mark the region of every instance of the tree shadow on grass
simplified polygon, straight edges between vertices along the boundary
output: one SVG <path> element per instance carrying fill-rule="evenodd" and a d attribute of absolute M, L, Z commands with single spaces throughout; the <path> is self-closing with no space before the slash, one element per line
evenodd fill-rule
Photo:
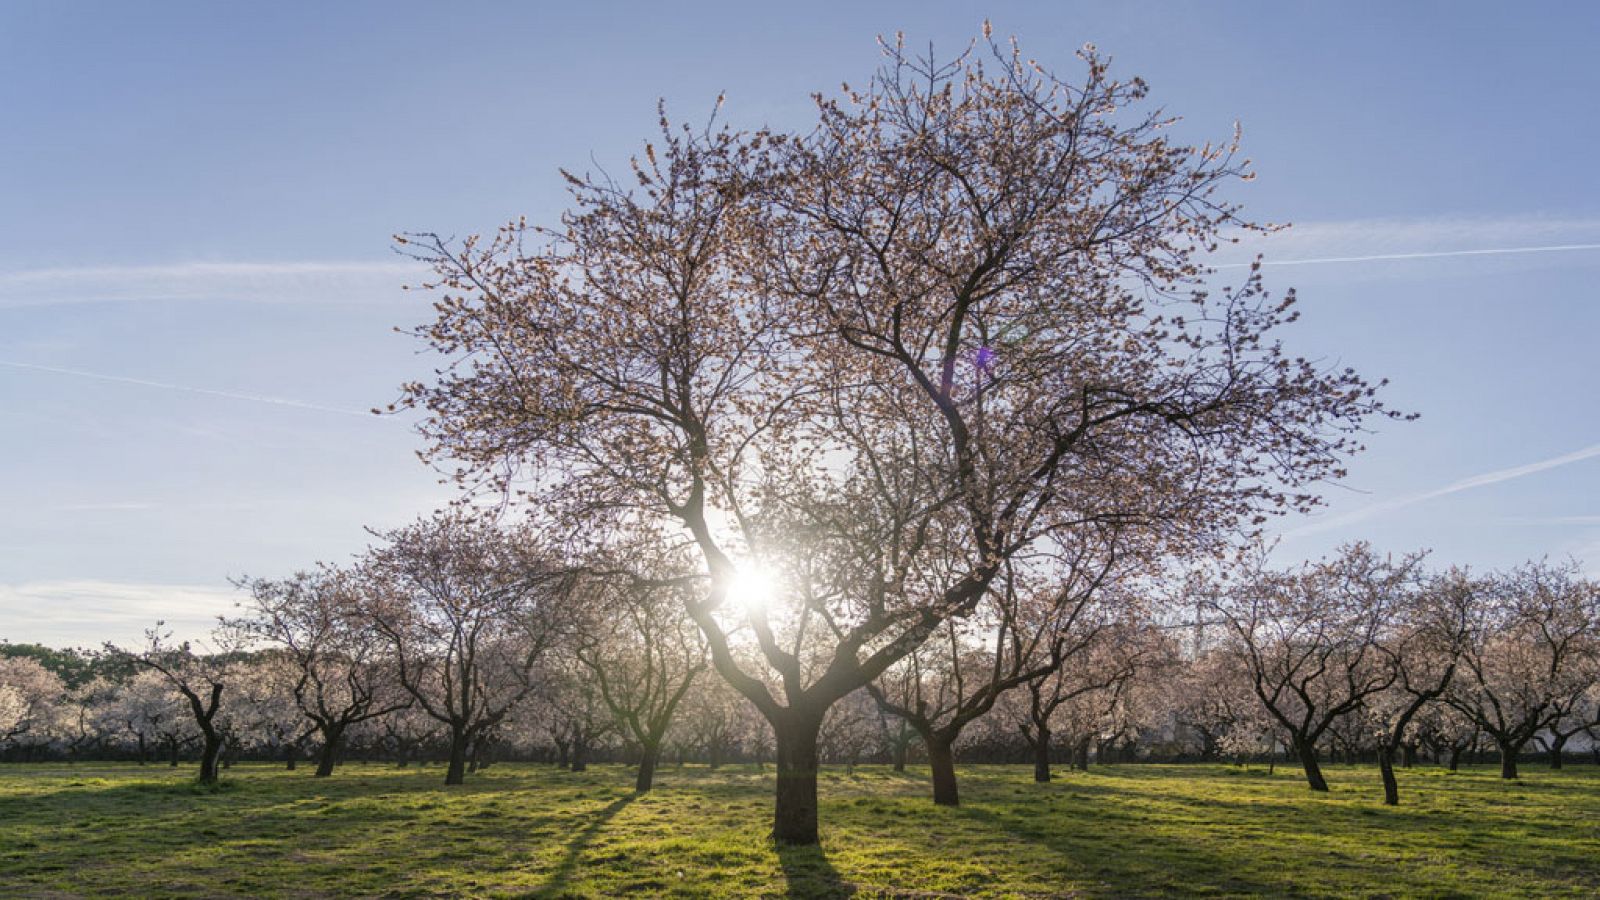
<path fill-rule="evenodd" d="M 785 897 L 809 900 L 849 897 L 856 893 L 856 886 L 844 880 L 819 845 L 792 845 L 776 843 L 774 848 L 786 882 Z"/>
<path fill-rule="evenodd" d="M 597 812 L 588 823 L 568 842 L 564 857 L 546 883 L 529 895 L 533 897 L 548 897 L 563 896 L 586 851 L 613 818 L 637 798 L 637 794 L 630 794 L 614 801 Z"/>
<path fill-rule="evenodd" d="M 1148 897 L 1216 893 L 1229 895 L 1282 896 L 1286 885 L 1252 877 L 1227 858 L 1159 836 L 1125 822 L 1105 822 L 1097 829 L 1075 828 L 1064 822 L 1052 822 L 1046 817 L 1018 817 L 1005 815 L 980 805 L 962 805 L 961 816 L 993 832 L 1006 835 L 1011 842 L 1032 844 L 1066 865 L 1062 885 L 1039 885 L 1052 891 L 1070 885 L 1071 896 Z"/>

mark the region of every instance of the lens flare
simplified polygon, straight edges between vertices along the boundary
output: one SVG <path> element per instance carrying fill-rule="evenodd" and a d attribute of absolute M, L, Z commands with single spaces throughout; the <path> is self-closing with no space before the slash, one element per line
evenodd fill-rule
<path fill-rule="evenodd" d="M 755 566 L 742 568 L 737 572 L 728 588 L 728 597 L 743 610 L 747 613 L 763 612 L 772 606 L 776 599 L 778 586 L 776 578 L 766 569 Z"/>

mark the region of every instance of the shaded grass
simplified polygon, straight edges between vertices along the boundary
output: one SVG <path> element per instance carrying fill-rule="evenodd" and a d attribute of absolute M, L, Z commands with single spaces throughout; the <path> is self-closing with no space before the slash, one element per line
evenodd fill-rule
<path fill-rule="evenodd" d="M 822 848 L 775 848 L 768 840 L 772 774 L 747 768 L 665 770 L 657 791 L 636 798 L 627 769 L 601 765 L 579 775 L 545 767 L 497 765 L 453 789 L 442 786 L 442 770 L 351 765 L 329 780 L 268 767 L 236 766 L 215 793 L 194 789 L 191 771 L 121 765 L 11 765 L 0 768 L 0 896 L 550 897 L 671 896 L 1045 897 L 1194 895 L 1503 897 L 1600 895 L 1600 773 L 1589 767 L 1526 773 L 1522 783 L 1504 783 L 1488 768 L 1453 775 L 1428 767 L 1401 772 L 1402 807 L 1383 808 L 1376 771 L 1330 766 L 1331 795 L 1309 793 L 1295 771 L 1202 766 L 1109 766 L 1037 786 L 1024 767 L 971 767 L 962 771 L 964 807 L 934 808 L 926 779 L 872 767 L 824 774 Z"/>

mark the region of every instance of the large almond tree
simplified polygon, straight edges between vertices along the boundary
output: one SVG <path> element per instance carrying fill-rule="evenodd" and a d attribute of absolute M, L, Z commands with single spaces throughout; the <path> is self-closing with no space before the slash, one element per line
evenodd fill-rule
<path fill-rule="evenodd" d="M 446 360 L 429 380 L 408 385 L 405 402 L 426 409 L 431 456 L 469 487 L 504 492 L 585 531 L 638 522 L 676 529 L 701 562 L 703 585 L 686 603 L 720 674 L 773 725 L 777 754 L 776 839 L 794 844 L 817 841 L 817 735 L 827 709 L 910 654 L 947 621 L 974 613 L 1010 559 L 1073 550 L 1076 534 L 1112 523 L 1142 532 L 1157 549 L 1179 549 L 1314 501 L 1305 488 L 1336 474 L 1362 422 L 1382 409 L 1367 381 L 1286 354 L 1276 334 L 1293 316 L 1293 295 L 1269 297 L 1255 270 L 1220 291 L 1206 288 L 1203 255 L 1246 224 L 1221 191 L 1249 176 L 1233 141 L 1196 147 L 1177 141 L 1140 80 L 1117 81 L 1090 47 L 1070 81 L 1034 64 L 1013 47 L 986 41 L 948 63 L 911 57 L 896 40 L 866 86 L 817 101 L 817 123 L 804 131 L 663 128 L 619 177 L 570 173 L 573 208 L 549 227 L 513 222 L 492 235 L 456 242 L 415 234 L 401 241 L 436 267 L 437 318 L 416 333 Z M 747 602 L 752 579 L 773 584 L 761 602 Z"/>

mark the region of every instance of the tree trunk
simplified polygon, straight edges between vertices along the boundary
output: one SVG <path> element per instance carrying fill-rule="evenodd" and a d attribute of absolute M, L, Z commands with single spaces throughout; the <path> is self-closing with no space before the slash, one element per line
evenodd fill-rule
<path fill-rule="evenodd" d="M 459 785 L 464 783 L 468 739 L 464 731 L 454 730 L 451 737 L 447 772 L 445 781 L 445 785 Z"/>
<path fill-rule="evenodd" d="M 1034 753 L 1034 779 L 1036 783 L 1049 783 L 1052 779 L 1050 752 L 1050 746 L 1051 734 L 1047 729 L 1039 728 L 1032 746 Z"/>
<path fill-rule="evenodd" d="M 909 740 L 899 740 L 894 744 L 892 754 L 893 771 L 900 773 L 905 772 L 909 755 L 909 748 L 910 744 Z"/>
<path fill-rule="evenodd" d="M 1074 751 L 1074 758 L 1073 767 L 1080 771 L 1087 772 L 1089 764 L 1089 751 L 1091 743 L 1091 737 L 1086 736 L 1079 739 Z"/>
<path fill-rule="evenodd" d="M 817 785 L 818 773 L 818 736 L 821 724 L 821 716 L 789 715 L 780 723 L 774 723 L 777 777 L 772 838 L 778 843 L 792 845 L 814 845 L 819 842 Z"/>
<path fill-rule="evenodd" d="M 1499 747 L 1501 760 L 1501 779 L 1513 780 L 1518 778 L 1517 757 L 1521 746 L 1514 746 L 1506 742 L 1497 742 Z"/>
<path fill-rule="evenodd" d="M 1378 754 L 1384 789 L 1384 805 L 1397 806 L 1399 802 L 1398 787 L 1394 769 L 1394 748 L 1386 744 L 1379 748 Z"/>
<path fill-rule="evenodd" d="M 924 734 L 923 738 L 927 751 L 932 777 L 934 804 L 944 806 L 959 806 L 958 787 L 954 765 L 953 749 L 949 740 L 933 734 Z"/>
<path fill-rule="evenodd" d="M 1314 744 L 1308 741 L 1296 738 L 1293 742 L 1295 751 L 1302 765 L 1310 789 L 1321 792 L 1328 792 L 1329 788 L 1321 770 Z"/>
<path fill-rule="evenodd" d="M 1408 743 L 1402 746 L 1402 768 L 1411 769 L 1414 765 L 1417 753 L 1416 744 Z"/>
<path fill-rule="evenodd" d="M 320 750 L 318 764 L 314 777 L 323 778 L 331 776 L 334 771 L 339 753 L 342 748 L 344 729 L 343 725 L 327 727 L 323 729 L 323 744 Z"/>
<path fill-rule="evenodd" d="M 1564 736 L 1558 735 L 1553 738 L 1550 747 L 1550 767 L 1554 770 L 1558 770 L 1563 768 L 1563 749 L 1570 736 Z"/>
<path fill-rule="evenodd" d="M 562 740 L 556 740 L 557 753 L 557 767 L 564 769 L 569 768 L 570 764 L 569 742 Z"/>
<path fill-rule="evenodd" d="M 180 746 L 176 739 L 172 739 L 168 741 L 171 754 L 170 761 L 170 767 L 174 768 L 178 767 L 180 759 Z"/>
<path fill-rule="evenodd" d="M 218 759 L 222 750 L 223 742 L 220 735 L 214 734 L 205 734 L 198 783 L 208 785 L 217 783 L 218 778 Z"/>
<path fill-rule="evenodd" d="M 1458 772 L 1461 758 L 1464 751 L 1465 747 L 1461 745 L 1451 746 L 1448 761 L 1447 769 L 1451 772 Z"/>
<path fill-rule="evenodd" d="M 653 778 L 658 765 L 660 750 L 659 744 L 643 744 L 635 785 L 636 793 L 645 793 L 650 791 L 653 785 Z"/>

